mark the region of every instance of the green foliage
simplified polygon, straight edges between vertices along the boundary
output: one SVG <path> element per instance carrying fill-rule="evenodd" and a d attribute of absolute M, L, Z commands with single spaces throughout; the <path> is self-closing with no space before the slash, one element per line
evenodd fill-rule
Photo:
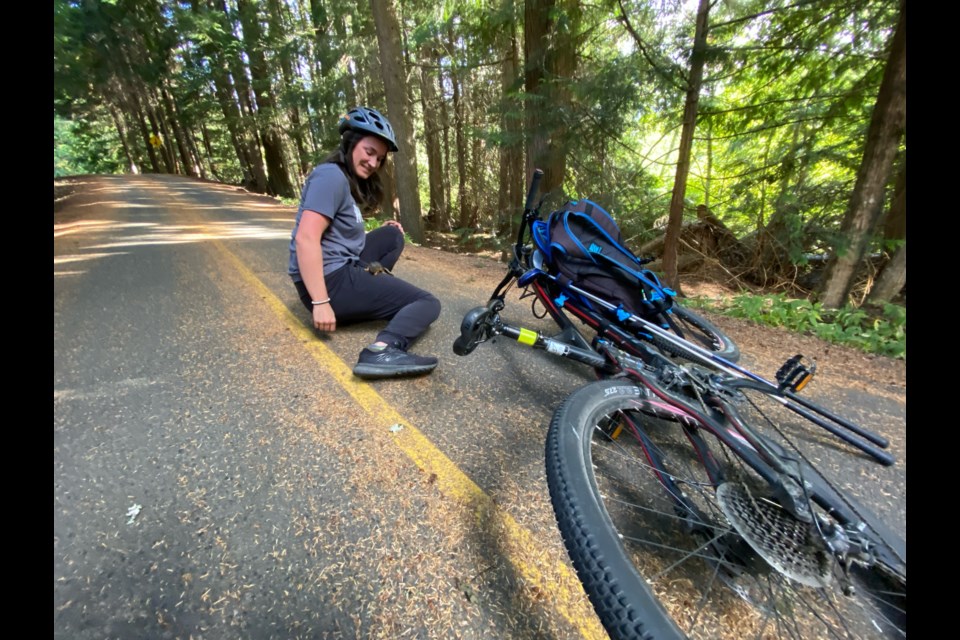
<path fill-rule="evenodd" d="M 542 79 L 556 99 L 524 92 L 524 3 L 514 0 L 427 3 L 419 0 L 400 4 L 422 203 L 428 202 L 430 188 L 424 139 L 437 135 L 443 155 L 437 174 L 445 183 L 442 226 L 461 223 L 460 200 L 478 214 L 469 220 L 486 233 L 502 226 L 499 196 L 502 152 L 529 153 L 528 111 L 537 110 L 546 137 L 565 153 L 567 175 L 547 207 L 569 196 L 594 198 L 615 215 L 631 245 L 651 240 L 670 203 L 697 5 L 676 0 L 556 3 L 544 49 L 575 42 L 576 64 L 571 77 Z M 230 184 L 250 183 L 249 156 L 265 120 L 279 126 L 290 167 L 317 162 L 337 145 L 337 117 L 355 101 L 385 106 L 375 25 L 365 1 L 346 9 L 330 0 L 245 3 L 265 29 L 257 45 L 269 62 L 276 111 L 266 115 L 237 100 L 248 93 L 250 46 L 243 41 L 237 3 L 180 2 L 168 0 L 54 0 L 54 94 L 55 112 L 72 124 L 55 124 L 55 174 L 126 171 L 131 163 L 150 171 L 145 132 L 164 124 L 164 138 L 173 141 L 172 122 L 188 132 L 208 176 Z M 888 0 L 741 0 L 710 4 L 707 60 L 686 193 L 688 213 L 703 202 L 740 237 L 776 222 L 785 256 L 797 263 L 808 252 L 840 249 L 839 225 L 849 201 L 899 4 Z M 420 103 L 421 79 L 438 94 L 428 123 Z M 513 87 L 504 87 L 501 75 L 515 47 L 519 55 Z M 125 157 L 116 129 L 124 130 L 131 159 Z M 454 84 L 460 92 L 457 113 L 453 109 Z"/>
<path fill-rule="evenodd" d="M 383 226 L 385 220 L 374 217 L 364 218 L 364 224 L 365 232 L 368 233 Z M 413 243 L 413 241 L 409 235 L 405 231 L 404 235 L 404 239 L 407 244 Z M 295 204 L 299 205 L 299 200 Z"/>
<path fill-rule="evenodd" d="M 901 306 L 887 303 L 880 312 L 871 312 L 863 308 L 846 307 L 838 310 L 824 309 L 821 303 L 803 299 L 790 299 L 783 294 L 761 295 L 743 294 L 724 301 L 695 298 L 685 299 L 684 304 L 734 317 L 744 318 L 757 323 L 812 335 L 829 342 L 855 347 L 866 352 L 902 359 L 906 359 L 906 309 Z"/>
<path fill-rule="evenodd" d="M 75 140 L 70 122 L 60 118 L 54 115 L 54 178 L 71 175 L 86 173 L 74 160 L 72 149 L 75 144 Z"/>
<path fill-rule="evenodd" d="M 127 168 L 122 153 L 122 149 L 114 129 L 98 120 L 75 122 L 63 119 L 54 115 L 54 178 L 70 175 L 101 173 L 123 173 Z"/>

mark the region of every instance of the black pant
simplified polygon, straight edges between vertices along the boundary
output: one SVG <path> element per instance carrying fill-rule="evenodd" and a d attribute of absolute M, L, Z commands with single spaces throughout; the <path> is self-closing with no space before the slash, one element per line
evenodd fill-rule
<path fill-rule="evenodd" d="M 394 226 L 383 226 L 366 234 L 365 247 L 357 261 L 350 263 L 325 276 L 327 289 L 338 324 L 384 319 L 389 321 L 386 327 L 378 333 L 376 340 L 395 345 L 404 350 L 436 320 L 440 312 L 440 302 L 431 294 L 397 277 L 384 273 L 374 275 L 365 270 L 365 265 L 375 261 L 392 270 L 402 252 L 404 244 L 403 234 Z M 303 282 L 295 282 L 301 300 L 312 316 L 311 297 Z"/>

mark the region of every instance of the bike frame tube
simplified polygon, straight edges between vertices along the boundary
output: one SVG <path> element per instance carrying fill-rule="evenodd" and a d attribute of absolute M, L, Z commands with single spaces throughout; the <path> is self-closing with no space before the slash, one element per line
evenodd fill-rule
<path fill-rule="evenodd" d="M 872 446 L 855 438 L 814 414 L 815 413 L 882 448 L 889 446 L 888 440 L 871 432 L 788 390 L 784 389 L 760 376 L 723 358 L 700 346 L 690 342 L 637 315 L 631 314 L 625 323 L 632 323 L 687 352 L 695 355 L 702 361 L 742 381 L 740 385 L 764 392 L 788 409 L 807 419 L 844 441 L 865 452 L 884 465 L 894 464 L 894 458 Z M 527 229 L 532 233 L 533 222 L 539 218 L 539 204 L 535 209 L 533 203 L 544 172 L 535 168 L 526 198 L 522 222 L 519 227 L 514 253 L 509 272 L 497 287 L 491 297 L 503 300 L 503 290 L 513 279 L 518 279 L 531 270 L 522 260 Z M 603 363 L 599 367 L 596 352 L 536 334 L 535 342 L 540 342 L 539 348 L 561 350 L 563 345 L 570 350 L 570 357 L 600 369 L 610 367 L 609 360 L 601 357 Z M 538 269 L 538 275 L 555 283 L 561 290 L 568 289 L 607 310 L 616 313 L 618 307 L 599 297 L 572 285 L 562 285 L 556 277 Z M 561 329 L 577 331 L 571 322 L 546 294 L 543 288 L 537 285 L 535 291 Z M 617 334 L 614 338 L 616 343 L 625 342 L 628 347 L 631 341 Z M 514 330 L 504 325 L 504 330 Z M 521 334 L 508 336 L 518 338 Z M 597 331 L 602 326 L 598 321 Z M 578 313 L 581 320 L 586 319 Z M 577 305 L 570 305 L 573 310 Z"/>
<path fill-rule="evenodd" d="M 666 396 L 637 369 L 625 369 L 634 381 L 640 383 L 656 401 L 644 400 L 644 406 L 655 415 L 660 412 L 668 413 L 683 424 L 690 423 L 706 429 L 730 448 L 772 486 L 782 486 L 781 475 L 793 475 L 776 453 L 763 446 L 753 432 L 744 425 L 745 433 L 732 422 L 729 429 L 716 420 L 698 411 L 680 399 Z M 513 339 L 532 348 L 545 350 L 551 354 L 585 363 L 595 368 L 614 373 L 621 371 L 620 367 L 613 364 L 609 358 L 594 351 L 584 349 L 544 336 L 538 332 L 504 323 L 498 320 L 495 324 L 495 332 Z M 712 455 L 705 443 L 701 440 L 697 449 L 701 458 Z"/>
<path fill-rule="evenodd" d="M 744 378 L 763 385 L 758 387 L 745 382 L 742 386 L 747 386 L 768 393 L 787 408 L 810 420 L 846 442 L 861 449 L 885 465 L 893 464 L 894 460 L 890 455 L 880 451 L 868 444 L 855 439 L 804 409 L 804 407 L 830 420 L 882 448 L 889 446 L 888 440 L 853 423 L 808 400 L 789 391 L 780 389 L 777 385 L 715 354 L 704 348 L 678 337 L 641 317 L 632 314 L 627 321 L 641 325 L 644 329 L 672 343 L 680 348 L 718 365 L 718 369 L 739 378 Z M 573 285 L 565 287 L 612 312 L 619 308 L 610 303 Z M 540 275 L 563 288 L 556 277 L 541 271 Z"/>
<path fill-rule="evenodd" d="M 880 447 L 888 447 L 888 441 L 880 436 L 860 427 L 805 399 L 784 391 L 772 383 L 696 345 L 675 336 L 640 317 L 632 314 L 631 318 L 683 349 L 696 352 L 702 357 L 721 364 L 720 370 L 729 373 L 739 380 L 727 382 L 733 387 L 751 388 L 767 394 L 785 407 L 824 429 L 843 441 L 863 451 L 885 466 L 894 464 L 895 458 L 866 442 L 861 441 L 813 413 L 809 409 Z M 600 334 L 605 334 L 617 344 L 637 357 L 644 358 L 644 354 L 637 353 L 639 346 L 632 343 L 633 339 L 622 334 L 614 324 L 604 322 L 596 314 L 579 308 L 576 304 L 566 303 L 565 307 L 569 308 L 580 320 L 589 324 Z M 536 278 L 531 283 L 537 296 L 558 325 L 566 331 L 577 331 L 575 327 L 565 315 L 563 309 L 557 306 Z M 568 287 L 576 293 L 581 294 L 612 311 L 616 309 L 613 305 L 574 286 Z M 517 277 L 518 271 L 511 270 L 495 291 L 493 298 L 502 298 L 501 290 L 503 286 Z M 551 275 L 540 271 L 537 277 L 544 277 L 563 289 L 562 285 Z M 741 370 L 745 375 L 737 375 Z M 520 274 L 527 272 L 519 269 Z"/>
<path fill-rule="evenodd" d="M 611 374 L 627 374 L 635 384 L 650 388 L 647 403 L 673 415 L 679 422 L 701 462 L 715 481 L 722 482 L 723 476 L 701 428 L 728 447 L 748 466 L 793 502 L 784 482 L 799 483 L 803 495 L 834 515 L 840 523 L 861 529 L 864 521 L 828 483 L 822 483 L 815 469 L 808 467 L 813 473 L 812 484 L 807 483 L 804 462 L 794 459 L 726 410 L 733 410 L 723 399 L 716 399 L 722 405 L 704 413 L 681 398 L 663 397 L 656 393 L 657 388 L 638 369 L 654 371 L 657 360 L 664 366 L 678 366 L 673 361 L 593 310 L 580 310 L 576 304 L 555 305 L 538 279 L 544 277 L 565 289 L 555 278 L 539 269 L 536 276 L 527 280 L 524 285 L 534 284 L 536 293 L 563 331 L 558 338 L 571 331 L 577 335 L 560 339 L 548 338 L 534 331 L 505 325 L 498 315 L 504 304 L 505 288 L 533 270 L 529 260 L 532 254 L 524 244 L 526 232 L 539 217 L 540 203 L 533 209 L 533 200 L 543 172 L 536 170 L 531 182 L 509 272 L 500 283 L 487 304 L 492 322 L 487 326 L 486 339 L 503 334 L 529 346 L 579 361 Z M 885 447 L 887 441 L 848 422 L 826 410 L 699 346 L 676 336 L 637 316 L 630 316 L 634 323 L 674 344 L 730 376 L 723 384 L 752 388 L 764 393 L 793 411 L 876 457 L 886 464 L 893 463 L 891 457 L 849 437 L 791 402 L 788 398 Z M 621 351 L 637 368 L 624 367 L 618 355 L 589 346 L 582 334 L 564 313 L 565 305 L 585 324 L 594 328 L 603 342 L 622 347 L 626 345 L 642 353 L 632 353 L 629 348 Z M 617 310 L 610 303 L 577 288 L 570 288 L 609 311 Z M 650 442 L 646 442 L 648 461 L 652 462 Z M 593 318 L 596 327 L 586 318 Z M 707 414 L 717 412 L 716 418 Z"/>

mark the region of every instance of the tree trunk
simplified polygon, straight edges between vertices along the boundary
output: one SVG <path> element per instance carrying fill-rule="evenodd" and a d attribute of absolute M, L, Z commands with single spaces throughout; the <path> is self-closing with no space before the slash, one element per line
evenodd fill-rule
<path fill-rule="evenodd" d="M 763 286 L 776 282 L 793 264 L 792 257 L 799 252 L 798 237 L 801 233 L 802 221 L 796 204 L 792 197 L 800 188 L 806 174 L 806 166 L 801 166 L 802 150 L 808 142 L 802 138 L 804 124 L 801 120 L 795 124 L 789 151 L 780 162 L 780 174 L 779 193 L 773 205 L 773 210 L 768 223 L 758 231 L 755 256 L 750 271 L 750 279 Z"/>
<path fill-rule="evenodd" d="M 146 142 L 147 146 L 156 151 L 156 155 L 163 164 L 163 171 L 170 174 L 175 172 L 173 158 L 168 152 L 168 146 L 169 140 L 156 114 L 154 106 L 149 96 L 138 82 L 134 82 L 130 90 L 139 111 L 148 124 L 148 136 Z M 150 143 L 151 136 L 158 136 L 162 143 L 157 147 Z"/>
<path fill-rule="evenodd" d="M 370 0 L 375 23 L 390 122 L 396 135 L 399 151 L 393 155 L 396 172 L 397 189 L 400 208 L 400 221 L 406 232 L 414 242 L 422 243 L 424 239 L 422 224 L 416 158 L 416 150 L 406 82 L 403 65 L 404 58 L 400 38 L 400 27 L 395 8 L 394 0 Z"/>
<path fill-rule="evenodd" d="M 195 132 L 190 129 L 185 129 L 184 131 L 187 138 L 187 143 L 192 156 L 196 159 L 196 166 L 199 173 L 199 177 L 204 180 L 208 180 L 208 176 L 204 161 L 204 157 L 197 144 Z"/>
<path fill-rule="evenodd" d="M 258 193 L 267 193 L 269 188 L 256 128 L 253 123 L 255 109 L 250 99 L 252 92 L 242 58 L 238 55 L 223 55 L 219 52 L 228 46 L 230 50 L 239 50 L 239 43 L 235 37 L 236 25 L 231 22 L 228 8 L 224 0 L 212 0 L 219 8 L 218 20 L 224 32 L 226 41 L 220 44 L 216 57 L 221 60 L 228 74 L 225 87 L 230 100 L 235 103 L 238 109 L 238 116 L 236 124 L 239 142 L 242 146 L 243 158 L 249 168 L 253 182 L 247 187 Z"/>
<path fill-rule="evenodd" d="M 352 75 L 348 74 L 342 74 L 339 86 L 346 98 L 346 103 L 352 106 L 358 104 L 355 84 Z M 348 38 L 347 26 L 344 17 L 344 12 L 336 11 L 332 20 L 335 33 L 339 42 L 346 42 Z"/>
<path fill-rule="evenodd" d="M 153 106 L 147 98 L 140 82 L 136 80 L 132 73 L 126 73 L 121 76 L 122 88 L 130 98 L 141 123 L 141 134 L 143 138 L 143 142 L 150 156 L 154 172 L 161 173 L 160 160 L 164 163 L 167 173 L 173 173 L 171 159 L 164 151 L 163 146 L 158 149 L 150 144 L 151 134 L 160 134 L 153 112 Z M 128 69 L 134 68 L 129 59 L 127 52 L 124 47 L 118 47 L 116 51 L 117 62 L 121 68 Z M 146 125 L 149 119 L 149 126 Z"/>
<path fill-rule="evenodd" d="M 440 122 L 443 138 L 443 164 L 444 170 L 443 174 L 444 206 L 445 218 L 442 222 L 442 230 L 451 230 L 455 226 L 453 213 L 452 188 L 450 177 L 451 162 L 450 157 L 450 120 L 445 90 L 446 86 L 442 65 L 439 64 L 442 57 L 438 56 L 438 67 L 437 80 L 440 99 L 439 104 Z"/>
<path fill-rule="evenodd" d="M 186 174 L 191 177 L 199 177 L 198 172 L 199 158 L 194 158 L 189 148 L 189 141 L 180 121 L 180 116 L 177 110 L 173 99 L 166 87 L 161 86 L 159 90 L 174 139 L 181 163 Z"/>
<path fill-rule="evenodd" d="M 348 39 L 343 21 L 343 10 L 328 11 L 327 3 L 320 0 L 310 0 L 311 27 L 314 33 L 314 58 L 318 67 L 318 76 L 327 82 L 335 78 L 340 78 L 340 87 L 345 93 L 349 107 L 355 106 L 356 97 L 353 85 L 348 77 L 342 77 L 338 64 L 342 49 L 339 43 L 345 43 Z M 313 95 L 319 102 L 317 111 L 319 119 L 324 122 L 336 122 L 337 108 L 335 101 L 335 92 L 314 90 Z"/>
<path fill-rule="evenodd" d="M 906 63 L 905 0 L 901 0 L 899 21 L 892 42 L 889 56 L 868 131 L 863 158 L 841 231 L 847 246 L 837 246 L 827 265 L 821 299 L 826 308 L 840 308 L 846 304 L 858 266 L 867 250 L 871 234 L 883 210 L 884 190 L 889 180 L 905 124 L 906 112 Z"/>
<path fill-rule="evenodd" d="M 210 166 L 210 169 L 217 181 L 222 182 L 226 181 L 220 173 L 214 158 L 214 154 L 210 134 L 205 123 L 200 123 L 203 146 Z"/>
<path fill-rule="evenodd" d="M 169 173 L 180 174 L 184 173 L 179 157 L 175 151 L 177 144 L 177 140 L 172 127 L 168 120 L 167 114 L 160 99 L 154 94 L 154 90 L 145 89 L 146 101 L 149 105 L 148 114 L 151 121 L 157 129 L 163 143 L 160 149 L 165 159 Z"/>
<path fill-rule="evenodd" d="M 381 208 L 381 213 L 385 219 L 398 219 L 400 210 L 397 193 L 395 169 L 395 163 L 391 161 L 387 161 L 384 165 L 380 173 L 379 171 L 382 182 L 384 198 Z"/>
<path fill-rule="evenodd" d="M 450 80 L 452 87 L 452 98 L 458 182 L 457 199 L 457 227 L 464 229 L 470 227 L 467 197 L 467 150 L 464 135 L 464 122 L 463 113 L 464 109 L 461 97 L 460 57 L 456 44 L 452 23 L 447 30 L 448 41 L 447 45 L 451 56 L 450 73 Z"/>
<path fill-rule="evenodd" d="M 482 159 L 483 141 L 480 136 L 472 136 L 467 168 L 468 176 L 468 183 L 472 186 L 467 195 L 468 228 L 481 229 L 490 228 L 483 226 L 490 221 L 480 218 L 480 209 L 482 205 L 481 194 L 485 187 L 482 165 Z M 467 122 L 474 122 L 473 109 L 468 109 L 466 105 L 478 105 L 479 103 L 473 101 L 480 97 L 469 95 L 465 105 L 465 118 Z"/>
<path fill-rule="evenodd" d="M 440 140 L 441 130 L 437 107 L 438 99 L 435 85 L 430 69 L 433 65 L 439 67 L 437 55 L 432 42 L 425 42 L 421 48 L 421 59 L 423 63 L 420 69 L 421 101 L 424 123 L 424 142 L 426 147 L 429 178 L 429 206 L 426 218 L 428 229 L 439 230 L 446 219 L 442 155 Z"/>
<path fill-rule="evenodd" d="M 906 284 L 906 245 L 905 241 L 898 248 L 881 272 L 866 298 L 866 304 L 874 306 L 880 306 L 891 301 L 899 294 Z"/>
<path fill-rule="evenodd" d="M 885 219 L 883 223 L 884 235 L 884 240 L 898 240 L 906 238 L 906 160 L 904 159 L 901 165 L 894 191 L 893 201 Z"/>
<path fill-rule="evenodd" d="M 127 140 L 127 132 L 116 110 L 112 105 L 108 104 L 107 106 L 120 140 L 131 172 L 135 174 L 139 174 L 139 168 Z"/>
<path fill-rule="evenodd" d="M 233 98 L 234 88 L 223 63 L 218 54 L 213 53 L 211 59 L 211 69 L 215 95 L 220 106 L 242 173 L 243 187 L 262 194 L 266 189 L 266 182 L 265 177 L 262 173 L 262 166 L 257 161 L 254 145 L 249 141 L 243 126 L 242 115 L 239 104 Z"/>
<path fill-rule="evenodd" d="M 147 151 L 151 166 L 152 173 L 161 173 L 161 170 L 156 149 L 150 142 L 151 136 L 151 132 L 139 100 L 135 91 L 128 92 L 139 130 L 142 143 Z"/>
<path fill-rule="evenodd" d="M 296 151 L 298 175 L 296 182 L 300 183 L 303 176 L 307 175 L 311 168 L 310 157 L 305 145 L 298 101 L 289 107 L 290 127 L 288 133 L 292 140 Z M 269 32 L 271 43 L 282 43 L 286 36 L 284 25 L 283 8 L 278 0 L 268 0 L 269 16 Z M 283 81 L 287 92 L 293 91 L 297 84 L 289 51 L 287 47 L 278 44 L 278 54 Z"/>
<path fill-rule="evenodd" d="M 267 169 L 267 180 L 268 194 L 292 198 L 297 194 L 291 182 L 287 161 L 284 156 L 282 138 L 276 121 L 277 115 L 273 95 L 273 90 L 263 46 L 264 38 L 256 5 L 247 0 L 237 0 L 238 11 L 240 18 L 256 104 L 255 127 L 259 134 L 262 142 Z"/>
<path fill-rule="evenodd" d="M 663 259 L 664 281 L 666 285 L 679 291 L 678 256 L 679 240 L 684 210 L 686 186 L 690 165 L 690 159 L 698 109 L 699 97 L 705 64 L 705 57 L 707 45 L 708 19 L 710 7 L 710 0 L 700 0 L 696 18 L 696 25 L 683 118 L 683 123 L 678 154 L 678 160 L 665 237 Z"/>
<path fill-rule="evenodd" d="M 152 149 L 148 142 L 149 136 L 139 110 L 130 92 L 118 81 L 113 88 L 115 95 L 114 101 L 118 104 L 119 112 L 118 116 L 127 133 L 127 145 L 137 168 L 136 174 L 146 170 L 145 163 L 150 162 L 151 166 L 155 166 L 155 158 L 151 158 L 150 153 Z"/>
<path fill-rule="evenodd" d="M 518 46 L 515 28 L 511 29 L 506 41 L 505 54 L 501 69 L 501 93 L 503 97 L 504 107 L 500 125 L 504 133 L 505 142 L 499 149 L 500 166 L 497 210 L 498 214 L 496 233 L 498 237 L 514 238 L 524 204 L 524 175 L 521 121 L 515 114 L 523 108 L 513 96 L 519 88 Z"/>
<path fill-rule="evenodd" d="M 232 89 L 226 72 L 221 69 L 218 60 L 212 60 L 211 65 L 213 76 L 214 93 L 220 106 L 241 171 L 242 177 L 242 183 L 245 188 L 260 192 L 257 175 L 249 158 L 248 149 L 241 123 L 241 116 L 238 105 L 232 98 Z"/>
<path fill-rule="evenodd" d="M 356 91 L 356 103 L 373 106 L 382 105 L 384 98 L 384 72 L 382 66 L 382 54 L 379 48 L 379 36 L 375 18 L 371 14 L 371 9 L 374 5 L 373 0 L 356 0 L 357 11 L 351 18 L 352 35 L 361 43 L 376 42 L 376 47 L 364 47 L 356 61 L 356 70 L 353 80 Z M 397 27 L 396 40 L 402 51 L 397 14 L 395 4 L 390 4 Z M 400 65 L 403 59 L 397 58 L 389 63 Z M 386 12 L 387 7 L 378 8 Z M 388 0 L 393 3 L 397 0 Z"/>
<path fill-rule="evenodd" d="M 545 173 L 540 186 L 544 192 L 552 191 L 563 184 L 565 174 L 567 146 L 566 135 L 567 128 L 563 121 L 550 116 L 564 111 L 571 99 L 564 82 L 571 78 L 576 68 L 576 56 L 581 9 L 577 0 L 526 0 L 524 11 L 524 40 L 527 125 L 527 177 L 538 167 Z M 561 15 L 566 19 L 560 24 L 555 17 Z"/>
<path fill-rule="evenodd" d="M 706 142 L 706 175 L 704 181 L 704 191 L 703 206 L 708 209 L 711 205 L 712 176 L 713 160 L 713 122 L 710 118 L 707 123 Z"/>
<path fill-rule="evenodd" d="M 900 292 L 906 284 L 906 260 L 905 256 L 906 244 L 906 162 L 904 161 L 899 171 L 892 204 L 887 216 L 884 227 L 884 237 L 886 241 L 897 241 L 897 247 L 892 256 L 883 267 L 876 281 L 867 296 L 866 303 L 875 306 L 881 306 L 885 303 L 892 301 Z"/>
<path fill-rule="evenodd" d="M 160 163 L 164 158 L 163 154 L 155 147 L 150 142 L 151 136 L 157 133 L 156 127 L 149 121 L 147 109 L 144 105 L 138 92 L 133 88 L 128 88 L 130 98 L 137 115 L 137 123 L 140 128 L 140 135 L 143 140 L 143 144 L 150 158 L 150 165 L 155 173 L 163 173 Z"/>

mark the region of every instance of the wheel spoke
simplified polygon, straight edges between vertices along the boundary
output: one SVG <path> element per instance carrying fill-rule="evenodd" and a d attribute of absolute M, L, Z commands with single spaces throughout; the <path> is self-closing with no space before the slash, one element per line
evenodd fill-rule
<path fill-rule="evenodd" d="M 602 620 L 607 614 L 609 587 L 602 583 L 614 571 L 620 600 L 635 591 L 649 594 L 631 601 L 636 613 L 610 613 L 610 629 L 616 629 L 625 615 L 644 621 L 668 613 L 684 635 L 693 638 L 796 638 L 884 638 L 905 636 L 905 599 L 889 588 L 867 597 L 869 584 L 852 575 L 856 596 L 842 595 L 841 568 L 820 539 L 829 528 L 819 529 L 819 518 L 826 524 L 830 513 L 819 509 L 813 525 L 799 522 L 775 500 L 776 491 L 708 429 L 697 429 L 688 419 L 666 411 L 651 415 L 624 381 L 604 380 L 574 394 L 554 418 L 548 439 L 548 451 L 558 451 L 562 442 L 570 451 L 564 469 L 574 460 L 582 461 L 584 476 L 556 482 L 557 469 L 547 460 L 552 499 L 559 483 L 570 493 L 573 486 L 582 497 L 575 499 L 576 528 L 565 527 L 561 514 L 569 497 L 553 503 L 575 566 Z M 810 568 L 827 581 L 801 585 Z M 710 461 L 719 478 L 710 476 L 696 453 Z M 649 597 L 659 600 L 663 608 L 650 609 Z M 583 534 L 582 554 L 575 539 Z M 597 537 L 605 529 L 617 535 Z M 770 533 L 783 531 L 783 541 Z"/>

